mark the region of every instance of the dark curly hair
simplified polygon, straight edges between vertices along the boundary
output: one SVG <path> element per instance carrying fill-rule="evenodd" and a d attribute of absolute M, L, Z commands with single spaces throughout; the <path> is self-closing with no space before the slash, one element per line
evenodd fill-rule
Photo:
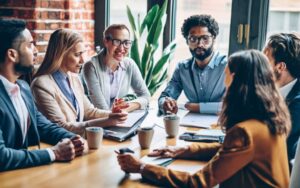
<path fill-rule="evenodd" d="M 300 38 L 298 34 L 294 33 L 278 33 L 280 34 L 275 34 L 269 37 L 269 42 L 268 40 L 267 46 L 271 48 L 272 54 L 275 60 L 275 64 L 280 63 L 278 62 L 283 62 L 285 63 L 288 70 L 293 77 L 296 78 L 300 77 Z"/>
<path fill-rule="evenodd" d="M 291 124 L 289 112 L 284 100 L 275 84 L 275 77 L 271 67 L 266 56 L 257 50 L 249 50 L 237 52 L 231 55 L 228 60 L 228 66 L 230 73 L 234 73 L 233 81 L 229 87 L 223 101 L 222 111 L 219 119 L 219 123 L 223 129 L 228 130 L 240 122 L 251 119 L 255 119 L 264 122 L 268 127 L 270 131 L 273 135 L 278 134 L 287 134 Z"/>
<path fill-rule="evenodd" d="M 216 38 L 216 37 L 219 33 L 219 28 L 218 24 L 214 18 L 209 15 L 193 15 L 186 19 L 185 19 L 181 29 L 181 32 L 184 38 L 187 38 L 190 30 L 193 27 L 198 26 L 207 27 L 209 32 Z"/>

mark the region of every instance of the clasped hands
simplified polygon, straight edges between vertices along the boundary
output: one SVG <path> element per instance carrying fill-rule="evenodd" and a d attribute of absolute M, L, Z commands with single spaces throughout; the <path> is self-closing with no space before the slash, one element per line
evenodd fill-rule
<path fill-rule="evenodd" d="M 131 154 L 126 153 L 124 154 L 118 154 L 117 158 L 120 166 L 123 171 L 131 173 L 141 173 L 141 171 L 140 170 L 143 163 L 140 159 L 138 159 Z M 187 152 L 188 152 L 189 148 L 188 146 L 182 147 L 170 146 L 169 146 L 162 148 L 153 150 L 152 152 L 148 154 L 148 156 L 153 157 L 172 158 L 180 158 L 184 157 Z"/>
<path fill-rule="evenodd" d="M 81 137 L 82 136 L 76 135 L 71 138 L 65 138 L 63 139 L 50 149 L 54 152 L 55 156 L 55 161 L 70 161 L 74 159 L 76 157 L 87 153 L 88 152 L 88 148 L 86 140 Z"/>

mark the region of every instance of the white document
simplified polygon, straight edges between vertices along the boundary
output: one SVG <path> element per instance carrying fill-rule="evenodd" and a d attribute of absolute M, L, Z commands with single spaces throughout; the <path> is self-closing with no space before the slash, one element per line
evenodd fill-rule
<path fill-rule="evenodd" d="M 225 136 L 225 134 L 222 130 L 218 129 L 204 129 L 197 131 L 197 133 L 195 134 L 199 135 L 208 136 L 217 136 L 215 137 L 221 136 Z"/>
<path fill-rule="evenodd" d="M 216 124 L 218 120 L 218 116 L 216 115 L 201 114 L 197 113 L 193 113 L 189 112 L 181 119 L 180 124 L 182 126 L 192 127 L 207 128 L 211 128 L 212 123 L 213 124 Z"/>
<path fill-rule="evenodd" d="M 127 120 L 122 124 L 117 124 L 117 126 L 128 127 L 132 127 L 137 121 L 143 117 L 146 112 L 145 110 L 135 110 L 135 111 L 128 113 Z"/>
<path fill-rule="evenodd" d="M 164 165 L 172 161 L 173 160 L 172 158 L 168 158 L 154 157 L 150 157 L 146 155 L 147 156 L 142 157 L 141 160 L 143 162 L 147 164 L 158 165 Z"/>

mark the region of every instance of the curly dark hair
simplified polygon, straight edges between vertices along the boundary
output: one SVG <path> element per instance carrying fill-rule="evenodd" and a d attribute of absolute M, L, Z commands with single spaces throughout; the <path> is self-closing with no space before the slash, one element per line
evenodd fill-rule
<path fill-rule="evenodd" d="M 275 60 L 275 64 L 280 63 L 278 62 L 283 62 L 285 63 L 288 70 L 293 77 L 296 78 L 300 77 L 300 37 L 298 34 L 294 33 L 278 33 L 280 34 L 275 34 L 269 37 L 269 42 L 268 40 L 267 46 L 271 48 L 272 54 Z"/>
<path fill-rule="evenodd" d="M 0 18 L 0 63 L 4 62 L 5 57 L 8 49 L 12 48 L 16 49 L 20 48 L 19 47 L 20 42 L 15 42 L 22 37 L 23 37 L 22 32 L 25 30 L 26 26 L 26 22 L 23 20 L 16 19 L 12 19 Z"/>
<path fill-rule="evenodd" d="M 181 28 L 181 32 L 184 38 L 187 38 L 190 30 L 193 27 L 198 26 L 207 27 L 209 32 L 216 38 L 216 37 L 219 33 L 219 28 L 218 24 L 214 18 L 210 15 L 193 15 L 186 19 L 185 19 L 183 24 Z"/>
<path fill-rule="evenodd" d="M 268 127 L 272 134 L 287 134 L 291 125 L 289 112 L 284 100 L 279 91 L 275 83 L 275 77 L 267 58 L 264 54 L 256 50 L 248 50 L 235 53 L 230 56 L 228 60 L 228 66 L 230 73 L 234 74 L 232 82 L 228 89 L 224 98 L 221 115 L 220 113 L 219 123 L 223 129 L 227 130 L 239 123 L 251 119 L 255 119 L 264 122 Z"/>

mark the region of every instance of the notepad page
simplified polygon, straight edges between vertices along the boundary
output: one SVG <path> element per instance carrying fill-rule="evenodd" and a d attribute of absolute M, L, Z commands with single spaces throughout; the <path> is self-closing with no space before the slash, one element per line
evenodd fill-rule
<path fill-rule="evenodd" d="M 193 113 L 190 112 L 187 114 L 181 119 L 180 124 L 182 126 L 194 127 L 205 128 L 211 128 L 212 123 L 213 124 L 216 124 L 218 120 L 218 116 L 216 115 L 209 115 L 205 114 Z"/>

